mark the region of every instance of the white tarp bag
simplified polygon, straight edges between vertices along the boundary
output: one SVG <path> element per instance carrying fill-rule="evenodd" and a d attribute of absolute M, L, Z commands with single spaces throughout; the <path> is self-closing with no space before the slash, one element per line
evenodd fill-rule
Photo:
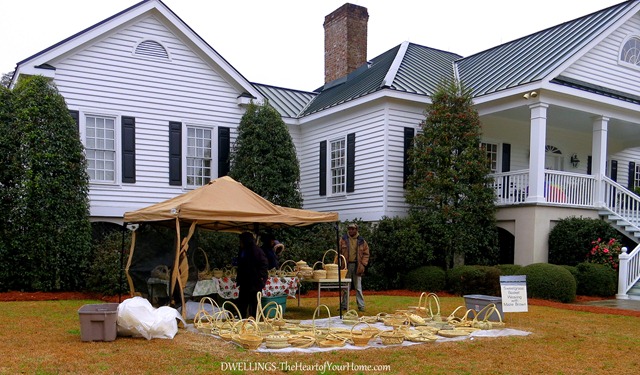
<path fill-rule="evenodd" d="M 178 324 L 176 318 L 186 324 L 179 312 L 175 309 L 167 306 L 163 306 L 157 309 L 153 307 L 147 299 L 140 297 L 134 297 L 121 302 L 118 307 L 117 322 L 117 327 L 118 335 L 124 336 L 143 337 L 149 340 L 155 338 L 159 338 L 172 339 L 176 334 L 178 330 Z"/>

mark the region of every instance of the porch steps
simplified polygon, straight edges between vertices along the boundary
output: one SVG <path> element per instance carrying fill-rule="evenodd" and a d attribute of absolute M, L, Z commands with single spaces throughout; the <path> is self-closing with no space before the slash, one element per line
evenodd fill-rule
<path fill-rule="evenodd" d="M 629 299 L 638 300 L 640 300 L 640 281 L 634 285 L 627 293 Z"/>
<path fill-rule="evenodd" d="M 640 229 L 639 223 L 633 223 L 624 218 L 623 218 L 618 215 L 606 210 L 599 211 L 599 215 L 602 219 L 606 221 L 620 232 L 631 239 L 637 243 L 640 243 Z"/>

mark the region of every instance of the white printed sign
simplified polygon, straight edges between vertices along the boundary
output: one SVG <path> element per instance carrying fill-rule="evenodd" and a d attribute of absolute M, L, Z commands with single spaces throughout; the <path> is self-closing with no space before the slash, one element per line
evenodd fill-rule
<path fill-rule="evenodd" d="M 516 275 L 514 276 L 500 276 L 500 281 L 502 301 L 502 306 L 503 312 L 527 312 L 528 310 L 527 292 L 526 285 L 526 275 Z"/>

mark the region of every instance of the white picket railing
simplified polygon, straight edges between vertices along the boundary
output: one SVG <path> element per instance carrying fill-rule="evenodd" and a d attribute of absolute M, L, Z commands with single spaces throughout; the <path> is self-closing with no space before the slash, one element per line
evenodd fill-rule
<path fill-rule="evenodd" d="M 603 177 L 604 195 L 604 202 L 605 208 L 614 213 L 618 216 L 624 219 L 632 226 L 639 230 L 640 230 L 640 197 L 634 193 L 628 190 L 623 186 L 607 177 Z"/>
<path fill-rule="evenodd" d="M 640 229 L 640 198 L 634 193 L 607 177 L 598 182 L 593 176 L 557 171 L 545 170 L 544 195 L 548 203 L 561 205 L 587 207 L 607 210 L 626 222 L 625 226 Z M 493 174 L 494 180 L 492 186 L 496 195 L 496 205 L 503 206 L 522 204 L 526 202 L 529 189 L 528 170 L 517 171 Z M 627 299 L 629 290 L 640 280 L 640 244 L 631 253 L 627 253 L 627 248 L 619 257 L 618 299 Z M 600 182 L 603 191 L 603 204 L 596 202 L 596 188 Z"/>
<path fill-rule="evenodd" d="M 593 176 L 557 171 L 545 170 L 544 195 L 548 203 L 567 205 L 573 206 L 594 207 L 595 201 L 595 195 L 596 181 Z M 528 194 L 529 187 L 528 170 L 519 170 L 519 171 L 499 173 L 493 174 L 494 180 L 492 186 L 496 195 L 496 203 L 501 206 L 506 205 L 511 205 L 525 202 Z"/>
<path fill-rule="evenodd" d="M 628 255 L 626 246 L 623 248 L 623 252 L 619 255 L 619 263 L 618 292 L 616 296 L 617 299 L 629 299 L 628 292 L 640 279 L 640 246 L 638 246 Z"/>
<path fill-rule="evenodd" d="M 500 206 L 516 204 L 525 202 L 528 186 L 528 170 L 520 170 L 520 171 L 497 173 L 493 174 L 494 180 L 492 186 L 496 196 L 496 204 Z"/>

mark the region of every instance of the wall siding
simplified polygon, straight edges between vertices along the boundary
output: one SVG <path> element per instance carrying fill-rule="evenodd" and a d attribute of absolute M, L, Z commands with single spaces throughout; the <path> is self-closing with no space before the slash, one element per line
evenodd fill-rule
<path fill-rule="evenodd" d="M 344 110 L 339 118 L 328 116 L 318 120 L 306 123 L 301 126 L 301 140 L 298 150 L 298 154 L 301 167 L 301 191 L 303 195 L 305 209 L 324 211 L 340 211 L 341 220 L 352 218 L 361 218 L 367 220 L 378 220 L 383 211 L 384 171 L 384 146 L 385 116 L 384 107 L 379 106 L 364 106 L 354 111 Z M 319 145 L 321 141 L 347 135 L 349 133 L 356 133 L 355 180 L 355 192 L 340 196 L 320 196 L 318 183 L 319 163 Z"/>
<path fill-rule="evenodd" d="M 587 82 L 604 87 L 629 93 L 637 96 L 640 95 L 640 75 L 637 67 L 635 68 L 620 64 L 619 57 L 622 45 L 628 36 L 635 35 L 640 37 L 640 15 L 637 14 L 606 38 L 567 69 L 562 75 L 563 76 Z"/>
<path fill-rule="evenodd" d="M 404 127 L 410 127 L 416 129 L 416 134 L 420 127 L 420 123 L 425 120 L 424 107 L 419 105 L 412 106 L 408 105 L 401 105 L 397 103 L 391 103 L 389 110 L 389 125 L 388 140 L 387 163 L 387 202 L 385 215 L 390 217 L 399 216 L 405 216 L 409 207 L 405 199 L 405 190 L 403 186 L 404 158 Z"/>
<path fill-rule="evenodd" d="M 92 184 L 89 193 L 92 216 L 107 217 L 121 217 L 124 212 L 140 208 L 184 193 L 183 187 L 169 186 L 168 175 L 168 121 L 177 121 L 188 124 L 229 127 L 231 131 L 231 143 L 235 141 L 237 130 L 243 111 L 235 102 L 239 92 L 219 74 L 200 56 L 190 49 L 166 27 L 153 16 L 149 16 L 55 63 L 56 69 L 55 83 L 71 109 L 122 116 L 131 116 L 136 118 L 136 184 L 110 185 Z M 169 52 L 170 61 L 136 56 L 132 53 L 137 43 L 148 38 L 161 42 Z M 217 138 L 213 138 L 214 156 L 213 164 L 218 167 L 215 159 Z"/>

